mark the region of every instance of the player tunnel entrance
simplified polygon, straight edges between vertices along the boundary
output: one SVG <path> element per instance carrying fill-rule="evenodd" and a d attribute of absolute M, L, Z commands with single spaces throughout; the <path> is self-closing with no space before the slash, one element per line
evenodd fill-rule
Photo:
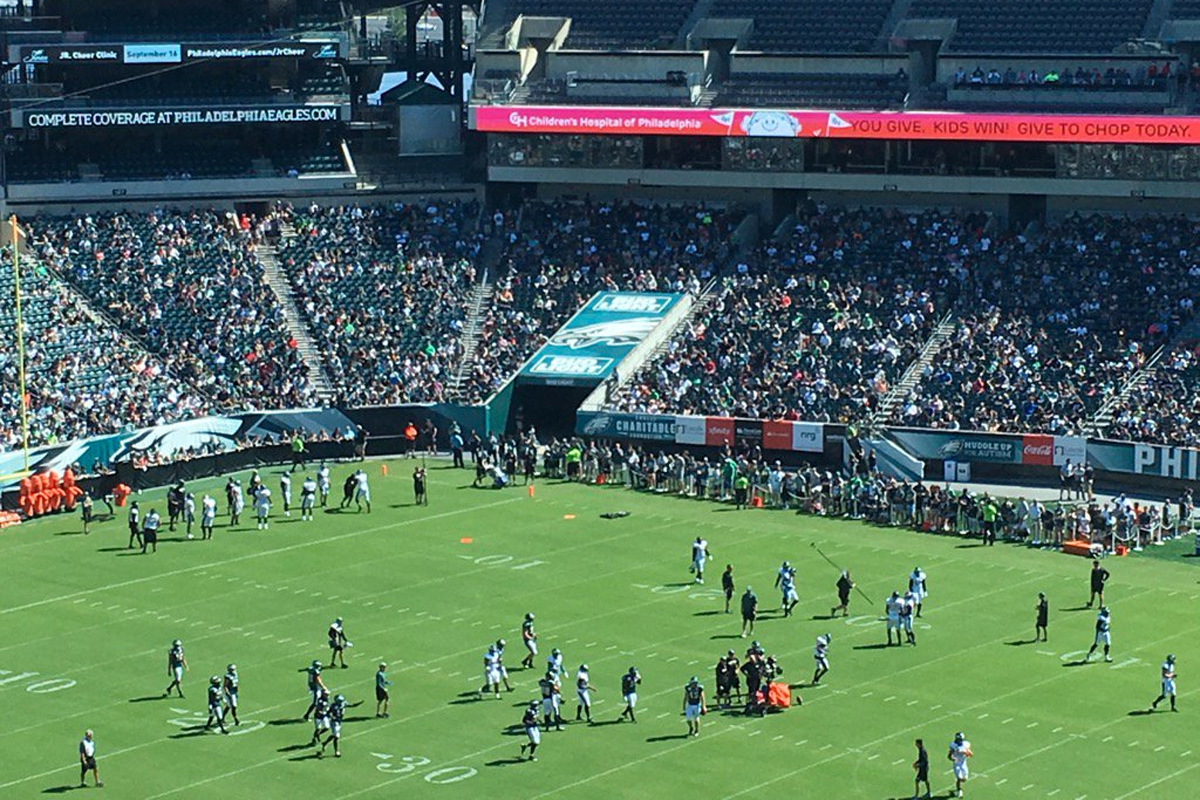
<path fill-rule="evenodd" d="M 571 436 L 574 432 L 576 411 L 591 392 L 593 387 L 587 386 L 561 386 L 531 383 L 520 383 L 515 388 L 510 407 L 506 427 L 507 433 L 516 433 L 535 427 L 540 440 L 544 441 L 551 437 Z"/>

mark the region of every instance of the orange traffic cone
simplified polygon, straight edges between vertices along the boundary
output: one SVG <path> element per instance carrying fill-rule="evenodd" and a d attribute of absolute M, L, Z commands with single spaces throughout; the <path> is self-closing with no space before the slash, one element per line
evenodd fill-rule
<path fill-rule="evenodd" d="M 388 468 L 386 463 L 381 463 L 381 472 L 383 477 L 387 477 L 388 473 Z"/>
<path fill-rule="evenodd" d="M 531 484 L 527 486 L 528 495 L 530 498 L 534 498 L 535 492 L 534 486 L 535 485 Z"/>

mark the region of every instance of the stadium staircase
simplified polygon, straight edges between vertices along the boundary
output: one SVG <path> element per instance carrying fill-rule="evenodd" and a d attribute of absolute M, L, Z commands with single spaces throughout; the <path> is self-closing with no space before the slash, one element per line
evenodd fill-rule
<path fill-rule="evenodd" d="M 324 403 L 331 402 L 335 396 L 335 389 L 326 371 L 318 348 L 300 314 L 294 296 L 294 292 L 279 262 L 277 248 L 264 240 L 255 245 L 256 256 L 263 269 L 266 283 L 276 296 L 284 315 L 289 331 L 297 344 L 297 349 L 306 366 L 316 395 Z M 283 239 L 296 238 L 295 228 L 287 221 L 280 226 Z"/>
<path fill-rule="evenodd" d="M 481 337 L 483 319 L 488 308 L 493 286 L 488 279 L 488 269 L 484 267 L 480 281 L 473 289 L 467 302 L 468 312 L 462 333 L 463 352 L 458 367 L 449 384 L 447 396 L 453 401 L 463 401 L 463 389 L 470 377 L 474 360 L 474 355 Z"/>
<path fill-rule="evenodd" d="M 897 382 L 886 394 L 870 418 L 870 426 L 876 428 L 886 423 L 895 408 L 919 383 L 924 371 L 932 362 L 957 327 L 956 319 L 952 311 L 942 319 L 924 344 L 916 359 L 911 363 Z"/>
<path fill-rule="evenodd" d="M 96 303 L 71 282 L 66 280 L 59 272 L 41 261 L 36 264 L 52 276 L 56 285 L 75 298 L 78 308 L 99 328 L 106 328 L 116 332 L 123 339 L 130 343 L 133 349 L 142 353 L 150 354 L 154 352 L 145 340 L 120 325 L 115 317 L 111 315 L 107 309 Z M 178 373 L 171 372 L 172 377 L 181 385 L 188 385 L 191 390 L 211 400 L 212 396 L 210 389 L 199 382 L 186 382 Z M 29 264 L 34 263 L 30 257 Z M 28 256 L 22 256 L 24 261 Z"/>
<path fill-rule="evenodd" d="M 1125 383 L 1120 390 L 1108 398 L 1086 422 L 1084 426 L 1084 434 L 1090 436 L 1103 437 L 1104 433 L 1112 422 L 1115 410 L 1122 405 L 1128 399 L 1130 395 L 1156 374 L 1158 365 L 1167 349 L 1161 346 L 1150 358 L 1145 365 L 1131 376 Z"/>

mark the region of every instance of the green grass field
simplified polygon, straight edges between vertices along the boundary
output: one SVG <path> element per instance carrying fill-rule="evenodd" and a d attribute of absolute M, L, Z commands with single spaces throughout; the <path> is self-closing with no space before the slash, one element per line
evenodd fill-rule
<path fill-rule="evenodd" d="M 270 532 L 226 529 L 222 518 L 211 543 L 164 537 L 157 555 L 129 555 L 123 514 L 83 537 L 76 517 L 32 522 L 1 534 L 0 691 L 7 723 L 0 732 L 0 798 L 71 792 L 79 780 L 75 747 L 85 728 L 95 729 L 105 796 L 124 798 L 481 797 L 736 797 L 768 793 L 810 798 L 911 797 L 915 736 L 928 742 L 935 795 L 947 796 L 954 784 L 944 755 L 955 730 L 965 730 L 975 752 L 967 797 L 1112 800 L 1191 797 L 1200 768 L 1194 664 L 1200 674 L 1199 574 L 1190 560 L 1109 559 L 1115 662 L 1070 666 L 1092 642 L 1094 612 L 1086 611 L 1087 561 L 1003 544 L 987 549 L 957 540 L 769 511 L 736 511 L 708 503 L 543 481 L 531 500 L 524 489 L 472 490 L 468 471 L 432 470 L 430 507 L 412 507 L 408 464 L 393 461 L 388 479 L 371 463 L 374 514 L 322 512 L 312 524 L 276 515 Z M 801 602 L 794 619 L 763 619 L 755 636 L 782 660 L 792 683 L 808 682 L 814 636 L 832 631 L 832 670 L 818 688 L 799 688 L 804 705 L 762 719 L 711 711 L 697 739 L 684 737 L 680 687 L 695 673 L 712 693 L 712 663 L 728 648 L 744 651 L 737 615 L 720 613 L 719 572 L 732 561 L 740 590 L 750 582 L 768 612 L 779 604 L 771 583 L 782 559 L 798 565 Z M 558 646 L 566 656 L 565 710 L 575 716 L 570 678 L 581 661 L 590 664 L 599 720 L 610 722 L 620 712 L 619 677 L 632 664 L 643 674 L 638 724 L 573 725 L 544 735 L 537 763 L 517 762 L 521 705 L 535 696 L 538 673 L 521 671 L 520 619 L 535 611 L 543 654 Z M 325 632 L 334 616 L 343 616 L 351 639 L 350 669 L 325 671 L 330 688 L 357 702 L 344 731 L 343 758 L 317 760 L 309 748 L 303 668 L 314 658 L 328 659 Z M 919 563 L 929 575 L 930 592 L 915 647 L 883 649 L 882 599 Z M 204 687 L 231 660 L 241 671 L 241 729 L 227 737 L 189 729 L 205 718 Z M 506 660 L 516 690 L 499 701 L 475 699 L 484 649 L 499 636 L 510 642 Z M 874 604 L 855 596 L 849 619 L 826 620 L 837 572 L 810 547 L 812 542 L 853 573 Z M 1178 657 L 1181 713 L 1139 714 L 1159 692 L 1158 666 L 1168 651 Z M 189 662 L 185 700 L 163 699 L 168 645 L 183 638 Z M 688 582 L 689 542 L 700 533 L 716 555 L 704 588 Z M 387 660 L 394 685 L 390 719 L 374 719 L 373 674 L 379 660 Z M 1037 591 L 1051 598 L 1050 643 L 1030 644 Z M 140 504 L 165 507 L 164 491 L 144 492 Z M 625 520 L 600 519 L 613 509 L 632 512 Z M 189 486 L 217 493 L 222 480 Z M 334 469 L 335 495 L 349 466 Z M 277 472 L 264 473 L 277 497 Z"/>

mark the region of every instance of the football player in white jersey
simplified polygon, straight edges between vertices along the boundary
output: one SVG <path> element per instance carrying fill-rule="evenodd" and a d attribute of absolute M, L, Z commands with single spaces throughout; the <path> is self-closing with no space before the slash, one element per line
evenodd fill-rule
<path fill-rule="evenodd" d="M 185 524 L 185 532 L 188 539 L 193 539 L 194 535 L 192 530 L 196 517 L 196 502 L 193 494 L 189 492 L 184 495 L 183 512 L 183 516 Z"/>
<path fill-rule="evenodd" d="M 1110 631 L 1111 615 L 1107 606 L 1101 606 L 1095 625 L 1095 636 L 1094 641 L 1085 658 L 1085 662 L 1089 660 L 1098 647 L 1103 645 L 1104 661 L 1109 662 L 1113 661 L 1110 655 L 1111 636 Z"/>
<path fill-rule="evenodd" d="M 973 756 L 970 743 L 965 738 L 963 732 L 958 732 L 950 745 L 947 757 L 953 763 L 953 772 L 956 782 L 956 797 L 963 797 L 963 787 L 970 776 L 966 760 Z"/>
<path fill-rule="evenodd" d="M 485 682 L 478 692 L 480 698 L 491 691 L 495 699 L 500 699 L 500 662 L 494 645 L 490 645 L 485 654 L 483 660 Z"/>
<path fill-rule="evenodd" d="M 211 539 L 217 511 L 217 501 L 212 496 L 205 494 L 202 500 L 200 526 L 203 540 Z"/>
<path fill-rule="evenodd" d="M 312 521 L 317 489 L 317 483 L 310 475 L 303 480 L 301 489 L 302 493 L 301 498 L 301 519 L 307 521 Z"/>
<path fill-rule="evenodd" d="M 798 594 L 795 585 L 795 568 L 788 567 L 786 573 L 780 576 L 779 581 L 782 596 L 781 599 L 781 607 L 784 617 L 789 617 L 798 603 Z"/>
<path fill-rule="evenodd" d="M 317 472 L 317 481 L 321 507 L 327 507 L 330 488 L 330 470 L 326 464 L 322 462 Z"/>
<path fill-rule="evenodd" d="M 885 609 L 887 632 L 888 639 L 887 643 L 889 647 L 892 643 L 892 632 L 896 631 L 896 645 L 902 645 L 900 622 L 900 609 L 903 602 L 897 592 L 893 591 L 885 602 Z"/>
<path fill-rule="evenodd" d="M 1152 702 L 1151 711 L 1156 710 L 1159 703 L 1165 699 L 1169 698 L 1171 711 L 1176 713 L 1176 689 L 1175 680 L 1176 676 L 1175 665 L 1175 658 L 1174 654 L 1168 654 L 1161 667 L 1161 694 Z"/>
<path fill-rule="evenodd" d="M 587 723 L 592 725 L 591 708 L 591 692 L 593 688 L 590 684 L 589 672 L 587 664 L 581 664 L 577 672 L 576 679 L 577 702 L 576 715 L 576 721 L 581 721 L 581 714 L 585 714 Z"/>
<path fill-rule="evenodd" d="M 222 689 L 225 705 L 225 713 L 230 714 L 234 721 L 235 726 L 241 724 L 237 714 L 238 704 L 239 684 L 240 680 L 237 671 L 236 665 L 231 663 L 227 667 L 227 671 L 222 680 Z"/>
<path fill-rule="evenodd" d="M 266 487 L 262 485 L 254 495 L 254 502 L 256 514 L 257 530 L 267 530 L 269 527 L 269 516 L 271 505 L 271 491 Z"/>
<path fill-rule="evenodd" d="M 918 565 L 913 570 L 908 579 L 909 587 L 909 591 L 913 596 L 915 603 L 915 616 L 920 618 L 923 605 L 923 601 L 927 595 L 927 577 Z"/>
<path fill-rule="evenodd" d="M 557 677 L 565 674 L 564 658 L 561 652 L 558 648 L 554 648 L 547 660 L 547 670 L 552 673 Z"/>
<path fill-rule="evenodd" d="M 815 665 L 814 675 L 811 684 L 815 686 L 820 680 L 829 670 L 828 649 L 832 639 L 831 633 L 827 633 L 816 637 L 813 653 Z"/>
<path fill-rule="evenodd" d="M 503 638 L 496 640 L 494 645 L 498 670 L 506 691 L 511 692 L 515 689 L 509 683 L 507 670 L 503 663 L 503 657 L 506 646 L 506 642 Z"/>
<path fill-rule="evenodd" d="M 361 512 L 364 503 L 368 514 L 371 512 L 370 490 L 366 473 L 360 469 L 354 473 L 355 485 L 354 499 L 357 509 Z"/>

